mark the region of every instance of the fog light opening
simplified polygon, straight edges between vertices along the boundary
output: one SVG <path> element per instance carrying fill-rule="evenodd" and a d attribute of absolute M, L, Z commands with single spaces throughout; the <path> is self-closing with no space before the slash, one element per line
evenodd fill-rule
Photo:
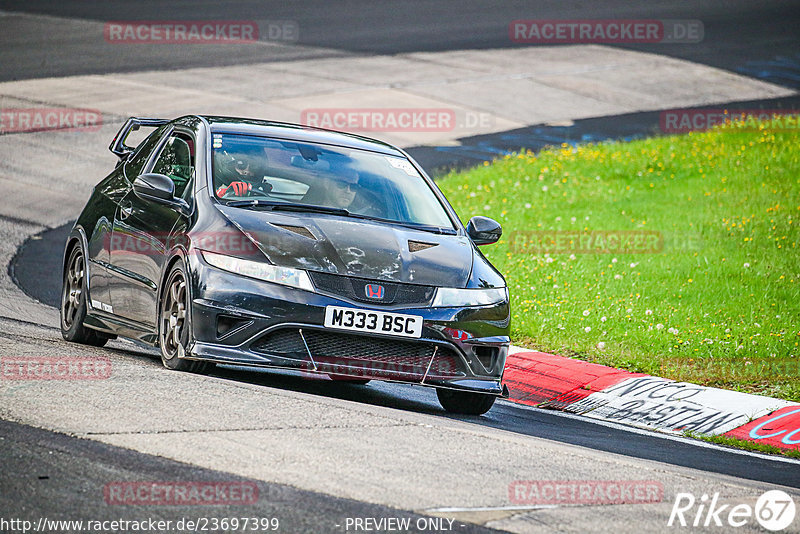
<path fill-rule="evenodd" d="M 476 357 L 486 370 L 490 370 L 493 366 L 495 361 L 498 354 L 498 347 L 475 346 L 473 350 Z"/>
<path fill-rule="evenodd" d="M 243 319 L 231 316 L 223 315 L 218 315 L 217 318 L 216 335 L 218 339 L 223 339 L 252 323 L 252 321 L 247 319 Z"/>

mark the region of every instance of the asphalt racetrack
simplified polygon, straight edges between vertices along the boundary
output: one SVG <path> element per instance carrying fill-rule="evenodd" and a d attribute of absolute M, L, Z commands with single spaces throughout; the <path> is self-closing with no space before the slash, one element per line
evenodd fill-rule
<path fill-rule="evenodd" d="M 677 494 L 718 495 L 721 503 L 752 505 L 765 490 L 781 489 L 800 499 L 800 461 L 751 453 L 499 401 L 484 417 L 454 417 L 443 412 L 432 389 L 377 382 L 359 386 L 293 373 L 220 366 L 208 377 L 164 370 L 154 349 L 118 339 L 101 349 L 65 343 L 58 329 L 59 276 L 64 239 L 91 186 L 114 164 L 105 147 L 124 116 L 127 94 L 121 89 L 102 137 L 48 132 L 0 134 L 0 183 L 6 186 L 6 199 L 0 199 L 0 254 L 5 266 L 0 281 L 0 356 L 79 356 L 110 362 L 113 372 L 109 379 L 83 382 L 0 383 L 0 531 L 17 532 L 1 520 L 179 520 L 244 516 L 279 520 L 279 532 L 316 532 L 399 531 L 390 526 L 408 524 L 406 531 L 629 532 L 664 531 Z M 800 5 L 796 2 L 695 2 L 691 4 L 610 2 L 583 4 L 559 2 L 207 2 L 58 2 L 33 0 L 25 2 L 0 1 L 0 106 L 7 108 L 59 105 L 74 89 L 67 82 L 83 75 L 168 75 L 175 69 L 209 69 L 208 76 L 224 72 L 231 86 L 252 82 L 243 66 L 365 58 L 409 54 L 521 48 L 508 40 L 508 22 L 518 19 L 701 19 L 705 36 L 701 43 L 608 46 L 726 71 L 782 89 L 782 95 L 736 99 L 742 107 L 798 109 L 800 81 Z M 466 136 L 458 143 L 412 142 L 405 145 L 428 168 L 471 166 L 521 146 L 535 149 L 548 144 L 651 135 L 658 111 L 657 106 L 645 111 L 579 118 L 566 124 L 529 123 L 523 127 Z M 102 41 L 103 23 L 116 20 L 193 20 L 291 21 L 299 30 L 297 38 L 251 46 L 178 47 L 143 45 L 120 47 Z M 571 506 L 528 506 L 508 501 L 511 486 L 525 480 L 652 480 L 663 486 L 663 499 L 654 503 Z M 244 484 L 257 489 L 257 499 L 243 504 L 123 506 L 108 501 L 108 485 L 153 482 Z M 137 95 L 136 109 L 172 109 L 159 98 L 160 86 L 155 82 Z M 40 183 L 62 172 L 72 177 L 50 187 Z M 31 83 L 27 98 L 15 83 Z M 100 106 L 88 92 L 85 107 Z M 741 531 L 761 531 L 753 521 Z M 33 155 L 22 163 L 15 154 Z"/>

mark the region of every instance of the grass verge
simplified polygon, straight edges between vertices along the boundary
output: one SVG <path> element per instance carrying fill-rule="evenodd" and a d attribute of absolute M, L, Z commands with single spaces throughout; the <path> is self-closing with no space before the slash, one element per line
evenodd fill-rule
<path fill-rule="evenodd" d="M 689 432 L 684 433 L 688 437 L 723 446 L 767 454 L 780 455 L 796 459 L 800 459 L 800 450 L 788 449 L 783 449 L 767 444 L 721 435 L 705 435 Z"/>
<path fill-rule="evenodd" d="M 463 220 L 477 214 L 493 217 L 505 227 L 502 240 L 481 250 L 506 277 L 512 298 L 513 342 L 615 367 L 714 386 L 800 401 L 800 136 L 794 131 L 771 131 L 763 125 L 749 130 L 733 124 L 706 132 L 626 142 L 554 147 L 535 154 L 523 151 L 469 171 L 449 174 L 437 181 Z"/>

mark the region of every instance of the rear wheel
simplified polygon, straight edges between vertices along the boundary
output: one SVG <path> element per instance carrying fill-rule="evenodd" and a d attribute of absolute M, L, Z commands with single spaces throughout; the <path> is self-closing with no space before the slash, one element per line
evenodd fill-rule
<path fill-rule="evenodd" d="M 84 326 L 83 322 L 86 316 L 87 310 L 86 298 L 87 276 L 83 251 L 81 243 L 76 243 L 70 251 L 64 273 L 60 311 L 62 336 L 68 341 L 96 346 L 104 346 L 109 338 L 94 330 Z"/>
<path fill-rule="evenodd" d="M 213 362 L 206 362 L 183 359 L 184 352 L 189 340 L 189 335 L 191 331 L 191 317 L 189 307 L 189 290 L 187 284 L 187 279 L 181 262 L 177 262 L 170 272 L 163 292 L 159 309 L 159 342 L 163 365 L 169 369 L 199 373 L 207 372 L 214 367 Z"/>
<path fill-rule="evenodd" d="M 437 389 L 437 395 L 441 404 L 448 412 L 471 415 L 481 415 L 489 411 L 495 402 L 495 396 L 478 393 L 470 392 L 457 391 L 445 389 Z"/>

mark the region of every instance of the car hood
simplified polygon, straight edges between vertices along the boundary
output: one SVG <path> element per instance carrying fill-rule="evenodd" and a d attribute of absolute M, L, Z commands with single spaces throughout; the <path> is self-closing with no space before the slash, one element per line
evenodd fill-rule
<path fill-rule="evenodd" d="M 275 265 L 387 281 L 447 287 L 465 287 L 469 278 L 473 261 L 473 245 L 466 236 L 436 234 L 373 221 L 312 213 L 286 213 L 218 206 L 221 213 L 250 239 L 261 252 Z"/>

